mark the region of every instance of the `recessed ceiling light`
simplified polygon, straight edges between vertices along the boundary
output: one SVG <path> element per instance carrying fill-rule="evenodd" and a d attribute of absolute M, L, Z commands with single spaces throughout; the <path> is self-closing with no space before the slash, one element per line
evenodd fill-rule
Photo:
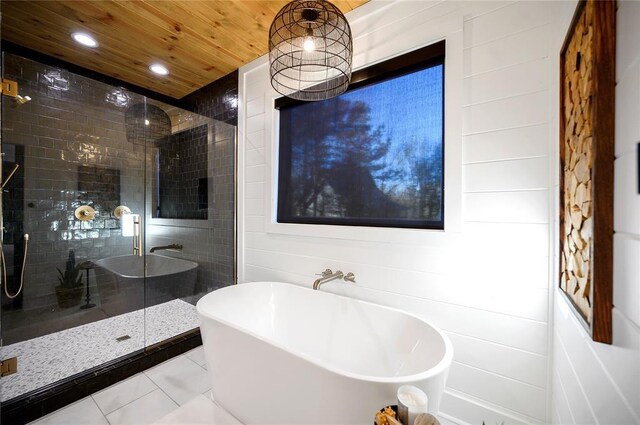
<path fill-rule="evenodd" d="M 156 63 L 149 65 L 149 69 L 153 72 L 160 75 L 167 75 L 169 74 L 169 70 L 164 66 L 160 64 Z"/>
<path fill-rule="evenodd" d="M 98 46 L 97 42 L 93 37 L 86 33 L 80 32 L 75 32 L 71 34 L 71 36 L 75 41 L 85 46 L 94 48 Z"/>

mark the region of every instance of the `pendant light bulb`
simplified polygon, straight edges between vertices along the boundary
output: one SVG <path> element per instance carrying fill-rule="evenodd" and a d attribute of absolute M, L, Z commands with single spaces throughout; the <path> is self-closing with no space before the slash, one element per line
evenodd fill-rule
<path fill-rule="evenodd" d="M 312 37 L 306 36 L 303 45 L 303 49 L 307 52 L 313 52 L 315 49 L 316 48 L 315 43 Z"/>
<path fill-rule="evenodd" d="M 307 52 L 312 52 L 314 51 L 316 47 L 313 35 L 313 29 L 312 31 L 311 26 L 309 23 L 306 33 L 303 44 L 303 49 Z"/>

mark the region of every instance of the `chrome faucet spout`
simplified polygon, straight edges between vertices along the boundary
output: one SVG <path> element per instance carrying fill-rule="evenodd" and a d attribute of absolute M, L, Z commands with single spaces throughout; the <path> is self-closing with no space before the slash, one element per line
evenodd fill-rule
<path fill-rule="evenodd" d="M 344 275 L 342 271 L 339 270 L 334 273 L 323 273 L 322 277 L 314 281 L 313 288 L 314 290 L 318 290 L 322 284 L 326 283 L 330 281 L 338 279 L 342 279 Z"/>

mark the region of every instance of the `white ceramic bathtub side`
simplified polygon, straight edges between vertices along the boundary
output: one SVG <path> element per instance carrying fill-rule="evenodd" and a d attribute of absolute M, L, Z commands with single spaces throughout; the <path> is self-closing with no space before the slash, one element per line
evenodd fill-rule
<path fill-rule="evenodd" d="M 395 402 L 397 387 L 406 384 L 416 385 L 427 393 L 431 412 L 437 413 L 452 357 L 452 347 L 446 336 L 433 326 L 419 318 L 401 311 L 349 298 L 278 282 L 254 282 L 227 287 L 206 295 L 197 304 L 205 353 L 214 397 L 220 404 L 247 425 L 286 424 L 372 424 L 375 410 Z"/>

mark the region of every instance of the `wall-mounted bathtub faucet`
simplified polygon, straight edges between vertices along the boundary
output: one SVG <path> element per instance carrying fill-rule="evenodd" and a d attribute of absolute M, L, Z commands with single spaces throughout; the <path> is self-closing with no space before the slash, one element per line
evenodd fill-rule
<path fill-rule="evenodd" d="M 333 273 L 331 269 L 327 269 L 320 275 L 323 276 L 314 281 L 313 288 L 315 290 L 319 289 L 322 284 L 334 280 L 338 279 L 342 279 L 344 276 L 343 272 L 339 270 Z"/>
<path fill-rule="evenodd" d="M 179 244 L 169 244 L 171 245 L 153 247 L 150 249 L 150 253 L 161 250 L 177 250 L 182 251 L 183 247 L 183 245 Z"/>

